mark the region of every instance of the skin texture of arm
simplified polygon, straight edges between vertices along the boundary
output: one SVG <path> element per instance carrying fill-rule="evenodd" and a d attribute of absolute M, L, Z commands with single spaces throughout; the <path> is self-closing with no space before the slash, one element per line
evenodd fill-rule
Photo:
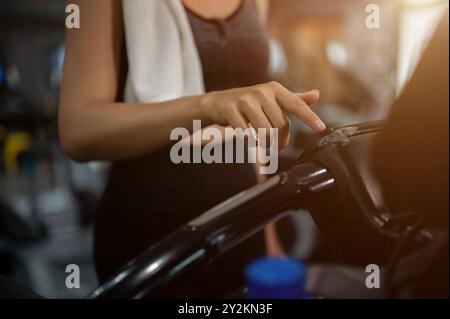
<path fill-rule="evenodd" d="M 170 144 L 169 134 L 173 128 L 180 127 L 191 128 L 193 119 L 200 119 L 205 126 L 216 124 L 223 126 L 246 127 L 248 123 L 255 127 L 275 127 L 285 131 L 288 125 L 282 112 L 291 112 L 317 131 L 323 130 L 324 126 L 308 105 L 315 102 L 319 96 L 316 91 L 298 94 L 292 93 L 277 83 L 272 82 L 251 87 L 212 92 L 198 96 L 185 97 L 161 103 L 141 104 L 120 103 L 115 100 L 117 95 L 123 31 L 120 0 L 93 1 L 78 0 L 73 2 L 80 6 L 81 18 L 81 28 L 67 30 L 66 41 L 66 53 L 60 102 L 59 119 L 59 128 L 62 146 L 69 156 L 78 161 L 103 160 L 112 161 L 133 158 L 156 150 Z"/>
<path fill-rule="evenodd" d="M 171 129 L 175 127 L 192 127 L 192 119 L 201 119 L 199 108 L 198 97 L 188 97 L 164 103 L 140 104 L 115 103 L 118 87 L 120 58 L 123 34 L 122 26 L 121 5 L 119 0 L 97 1 L 79 0 L 74 2 L 80 6 L 82 28 L 67 30 L 66 41 L 66 54 L 60 103 L 59 128 L 63 147 L 71 157 L 78 161 L 97 160 L 116 160 L 135 157 L 163 146 L 168 140 Z"/>

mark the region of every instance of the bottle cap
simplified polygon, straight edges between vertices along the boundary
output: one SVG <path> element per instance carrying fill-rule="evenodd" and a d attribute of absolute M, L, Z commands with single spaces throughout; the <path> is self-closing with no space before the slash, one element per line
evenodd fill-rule
<path fill-rule="evenodd" d="M 305 290 L 306 276 L 306 267 L 304 263 L 293 259 L 269 258 L 262 258 L 256 260 L 248 265 L 246 269 L 246 278 L 248 290 L 248 296 L 255 299 L 259 298 L 278 299 L 296 299 L 307 298 L 307 294 Z"/>

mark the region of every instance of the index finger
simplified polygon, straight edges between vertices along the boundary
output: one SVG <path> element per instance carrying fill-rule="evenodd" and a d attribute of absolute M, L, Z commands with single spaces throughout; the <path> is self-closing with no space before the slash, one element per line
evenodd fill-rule
<path fill-rule="evenodd" d="M 276 89 L 276 98 L 280 105 L 284 110 L 292 113 L 298 118 L 317 132 L 321 132 L 325 130 L 326 126 L 316 113 L 314 113 L 311 109 L 300 97 L 283 87 L 279 87 L 281 88 Z"/>

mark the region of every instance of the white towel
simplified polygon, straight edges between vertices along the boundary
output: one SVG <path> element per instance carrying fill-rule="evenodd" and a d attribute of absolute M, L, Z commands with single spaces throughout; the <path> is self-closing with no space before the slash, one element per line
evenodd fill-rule
<path fill-rule="evenodd" d="M 122 0 L 124 24 L 128 61 L 128 73 L 125 91 L 125 98 L 127 102 L 139 103 L 160 102 L 178 98 L 184 96 L 194 95 L 204 93 L 204 87 L 201 63 L 186 12 L 180 0 Z"/>

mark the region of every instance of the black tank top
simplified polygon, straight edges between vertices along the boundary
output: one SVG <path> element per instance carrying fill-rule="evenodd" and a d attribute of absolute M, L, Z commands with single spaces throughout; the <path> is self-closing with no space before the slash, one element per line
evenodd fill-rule
<path fill-rule="evenodd" d="M 256 183 L 254 164 L 173 164 L 170 160 L 170 147 L 138 158 L 114 163 L 110 171 L 106 189 L 100 203 L 95 222 L 94 250 L 97 272 L 101 281 L 112 275 L 119 267 L 180 226 L 208 209 Z M 253 85 L 267 81 L 268 55 L 268 43 L 260 23 L 253 0 L 242 0 L 240 7 L 232 16 L 222 20 L 211 20 L 205 19 L 186 9 L 202 64 L 205 88 L 208 91 Z M 242 280 L 242 266 L 251 259 L 264 253 L 263 236 L 259 233 L 252 243 L 241 246 L 231 254 L 211 276 L 203 282 L 218 294 L 214 287 L 230 285 L 234 282 Z M 224 271 L 230 273 L 232 277 L 213 275 Z M 209 288 L 203 287 L 208 295 Z"/>
<path fill-rule="evenodd" d="M 266 35 L 261 25 L 257 10 L 253 0 L 242 0 L 237 10 L 230 16 L 224 19 L 205 19 L 186 7 L 186 11 L 189 19 L 202 65 L 204 81 L 206 91 L 223 90 L 238 87 L 248 86 L 267 81 L 267 75 L 269 56 L 268 43 Z"/>

